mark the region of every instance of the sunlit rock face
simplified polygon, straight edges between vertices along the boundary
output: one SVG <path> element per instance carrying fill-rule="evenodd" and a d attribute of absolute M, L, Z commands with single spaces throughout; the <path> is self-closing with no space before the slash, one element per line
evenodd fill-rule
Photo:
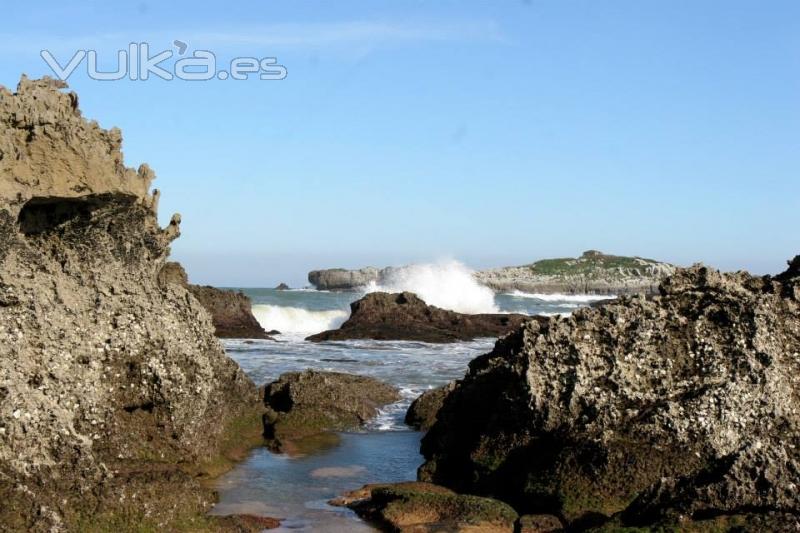
<path fill-rule="evenodd" d="M 157 193 L 148 193 L 154 174 L 145 165 L 136 170 L 123 166 L 120 131 L 105 130 L 81 117 L 75 94 L 62 92 L 63 83 L 47 79 L 31 81 L 23 77 L 15 94 L 0 86 L 0 500 L 0 523 L 15 530 L 74 529 L 84 517 L 130 507 L 160 523 L 177 514 L 207 507 L 211 501 L 184 466 L 212 458 L 219 450 L 228 422 L 257 407 L 257 390 L 215 340 L 209 316 L 182 285 L 157 281 L 172 240 L 179 236 L 177 214 L 165 230 L 156 223 Z"/>

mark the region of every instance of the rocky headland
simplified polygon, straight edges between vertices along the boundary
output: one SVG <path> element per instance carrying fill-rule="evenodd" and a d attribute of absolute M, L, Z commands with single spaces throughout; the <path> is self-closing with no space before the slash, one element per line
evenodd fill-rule
<path fill-rule="evenodd" d="M 675 267 L 670 264 L 649 259 L 611 255 L 596 251 L 587 251 L 577 258 L 544 259 L 528 265 L 491 269 L 475 272 L 474 277 L 477 281 L 499 293 L 518 291 L 535 294 L 571 294 L 622 295 L 643 293 L 652 294 L 656 293 L 661 280 L 675 271 Z M 374 283 L 379 285 L 388 283 L 406 267 L 388 267 L 382 269 L 367 267 L 359 270 L 333 269 L 311 271 L 308 276 L 309 282 L 319 290 L 357 290 Z"/>
<path fill-rule="evenodd" d="M 338 329 L 326 331 L 306 338 L 313 342 L 356 339 L 395 340 L 407 340 L 438 343 L 454 342 L 484 337 L 498 337 L 515 329 L 532 317 L 518 314 L 463 314 L 428 305 L 415 294 L 407 292 L 393 294 L 380 292 L 374 292 L 367 295 L 351 304 L 351 315 Z"/>
<path fill-rule="evenodd" d="M 800 338 L 800 256 L 785 273 L 774 277 L 757 277 L 744 273 L 724 274 L 703 266 L 680 269 L 661 283 L 659 293 L 652 297 L 628 296 L 594 309 L 579 309 L 570 316 L 526 322 L 519 330 L 497 341 L 494 351 L 473 361 L 465 378 L 448 393 L 421 447 L 427 462 L 419 470 L 419 479 L 444 485 L 456 491 L 498 498 L 510 504 L 519 514 L 542 513 L 558 516 L 570 530 L 617 531 L 627 527 L 703 530 L 782 531 L 800 528 Z"/>
<path fill-rule="evenodd" d="M 61 91 L 66 85 L 49 79 L 31 80 L 23 77 L 15 93 L 0 87 L 0 501 L 0 528 L 13 531 L 248 530 L 242 523 L 205 517 L 215 495 L 199 481 L 220 472 L 247 447 L 262 442 L 262 406 L 255 386 L 225 353 L 214 335 L 210 316 L 184 286 L 158 279 L 172 242 L 180 234 L 177 214 L 163 230 L 157 223 L 158 192 L 149 193 L 154 174 L 145 164 L 137 170 L 124 167 L 119 129 L 105 130 L 81 117 L 76 94 Z"/>

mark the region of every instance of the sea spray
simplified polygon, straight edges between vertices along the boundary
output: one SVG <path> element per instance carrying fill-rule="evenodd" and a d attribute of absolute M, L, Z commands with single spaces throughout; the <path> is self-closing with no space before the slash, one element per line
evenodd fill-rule
<path fill-rule="evenodd" d="M 338 328 L 349 316 L 349 310 L 325 310 L 317 311 L 295 307 L 273 305 L 257 304 L 252 307 L 254 316 L 267 331 L 277 330 L 283 333 L 300 333 L 309 334 Z"/>
<path fill-rule="evenodd" d="M 386 269 L 378 282 L 371 283 L 364 288 L 364 292 L 396 292 L 409 291 L 415 293 L 427 303 L 442 308 L 464 313 L 495 313 L 499 312 L 493 291 L 477 282 L 473 275 L 473 271 L 458 261 L 449 260 L 435 263 L 415 264 L 402 267 Z"/>

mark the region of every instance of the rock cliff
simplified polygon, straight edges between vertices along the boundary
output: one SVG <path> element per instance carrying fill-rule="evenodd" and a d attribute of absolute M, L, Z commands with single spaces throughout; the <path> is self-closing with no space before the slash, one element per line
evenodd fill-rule
<path fill-rule="evenodd" d="M 449 393 L 421 447 L 427 462 L 420 468 L 420 479 L 446 485 L 457 490 L 496 497 L 511 503 L 519 513 L 549 513 L 558 515 L 575 528 L 601 524 L 613 515 L 617 526 L 691 525 L 692 520 L 711 528 L 714 521 L 750 526 L 752 530 L 796 528 L 800 514 L 800 377 L 800 258 L 795 259 L 786 273 L 775 277 L 754 277 L 745 273 L 723 274 L 702 266 L 679 270 L 662 282 L 658 296 L 630 296 L 594 309 L 579 309 L 570 316 L 527 322 L 521 329 L 497 342 L 494 351 L 473 361 L 465 378 Z"/>
<path fill-rule="evenodd" d="M 156 221 L 157 193 L 148 193 L 154 174 L 144 164 L 136 171 L 123 166 L 120 130 L 105 130 L 81 117 L 76 94 L 61 92 L 65 84 L 48 79 L 32 81 L 23 77 L 15 94 L 0 86 L 0 501 L 0 523 L 5 529 L 39 531 L 163 528 L 184 520 L 200 520 L 213 497 L 196 479 L 227 450 L 229 442 L 245 440 L 233 428 L 258 428 L 261 409 L 255 387 L 214 339 L 210 316 L 182 285 L 158 280 L 172 241 L 179 235 L 179 216 L 163 230 Z"/>
<path fill-rule="evenodd" d="M 511 331 L 530 318 L 526 315 L 514 314 L 463 314 L 428 305 L 415 294 L 407 292 L 393 294 L 380 292 L 374 292 L 367 295 L 351 304 L 351 315 L 339 329 L 326 331 L 311 336 L 306 339 L 317 342 L 322 341 L 356 339 L 395 340 L 412 340 L 437 343 L 453 342 L 484 337 L 498 337 Z"/>
<path fill-rule="evenodd" d="M 367 285 L 378 280 L 380 270 L 373 267 L 367 267 L 357 270 L 348 270 L 339 268 L 322 270 L 317 270 L 309 272 L 308 277 L 309 282 L 319 290 L 353 290 Z"/>

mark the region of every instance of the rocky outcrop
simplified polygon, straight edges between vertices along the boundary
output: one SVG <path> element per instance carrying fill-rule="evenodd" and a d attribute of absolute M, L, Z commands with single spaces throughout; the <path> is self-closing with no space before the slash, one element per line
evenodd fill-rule
<path fill-rule="evenodd" d="M 614 256 L 595 251 L 586 251 L 579 258 L 547 259 L 523 266 L 498 268 L 478 272 L 475 276 L 478 281 L 498 292 L 511 292 L 516 290 L 536 294 L 577 294 L 620 295 L 643 293 L 652 294 L 657 292 L 660 281 L 675 271 L 675 267 L 667 263 L 636 257 Z"/>
<path fill-rule="evenodd" d="M 275 290 L 279 290 L 281 291 L 288 290 L 291 288 L 285 283 L 279 283 L 275 288 Z"/>
<path fill-rule="evenodd" d="M 427 462 L 420 468 L 420 478 L 459 490 L 501 498 L 523 513 L 556 513 L 575 527 L 602 522 L 614 514 L 618 525 L 648 526 L 738 516 L 744 524 L 782 524 L 778 529 L 794 527 L 800 514 L 800 492 L 796 489 L 800 467 L 800 380 L 800 278 L 797 258 L 787 273 L 774 277 L 754 277 L 745 273 L 723 274 L 703 266 L 681 269 L 663 281 L 657 297 L 629 296 L 595 309 L 579 309 L 570 316 L 528 322 L 518 331 L 498 341 L 494 351 L 473 361 L 465 379 L 448 395 L 421 447 Z"/>
<path fill-rule="evenodd" d="M 591 294 L 611 296 L 644 293 L 654 295 L 661 280 L 675 271 L 675 267 L 667 263 L 636 257 L 615 256 L 591 250 L 576 258 L 544 259 L 528 265 L 507 267 L 479 271 L 473 274 L 478 282 L 500 293 L 519 291 L 535 294 Z M 357 270 L 334 269 L 311 271 L 308 279 L 318 290 L 359 290 L 373 283 L 385 286 L 395 286 L 394 280 L 403 278 L 403 272 L 410 267 L 389 267 L 380 269 L 369 267 Z"/>
<path fill-rule="evenodd" d="M 514 509 L 502 502 L 488 498 L 457 494 L 445 488 L 427 483 L 405 482 L 404 483 L 368 485 L 331 501 L 331 505 L 345 505 L 367 520 L 376 524 L 389 531 L 416 533 L 436 532 L 475 533 L 513 533 L 518 516 Z"/>
<path fill-rule="evenodd" d="M 381 407 L 400 400 L 400 395 L 396 388 L 373 378 L 336 372 L 307 371 L 284 373 L 278 380 L 267 385 L 265 391 L 265 403 L 268 409 L 265 418 L 265 434 L 277 448 L 282 448 L 286 443 L 329 431 L 345 431 L 359 428 L 376 415 Z"/>
<path fill-rule="evenodd" d="M 254 316 L 252 312 L 252 304 L 250 298 L 240 291 L 220 289 L 214 287 L 189 284 L 187 274 L 179 262 L 167 262 L 162 268 L 158 275 L 159 282 L 163 285 L 170 284 L 178 284 L 188 289 L 191 293 L 211 315 L 215 331 L 215 335 L 220 338 L 263 339 L 272 339 L 270 333 L 266 332 Z"/>
<path fill-rule="evenodd" d="M 15 94 L 0 86 L 0 501 L 0 528 L 21 531 L 168 529 L 170 524 L 200 517 L 214 497 L 197 479 L 226 452 L 232 440 L 243 446 L 253 433 L 259 439 L 261 410 L 255 386 L 226 354 L 213 335 L 211 319 L 201 305 L 179 284 L 162 284 L 157 280 L 172 242 L 179 234 L 179 216 L 163 230 L 155 218 L 158 193 L 148 194 L 154 174 L 145 165 L 134 171 L 123 165 L 120 130 L 104 130 L 80 116 L 76 94 L 59 91 L 65 84 L 47 79 L 34 81 L 22 78 Z"/>
<path fill-rule="evenodd" d="M 351 304 L 351 315 L 339 329 L 326 331 L 311 336 L 306 339 L 314 342 L 324 341 L 356 339 L 395 340 L 410 340 L 437 343 L 454 342 L 484 337 L 498 337 L 511 331 L 532 317 L 516 314 L 463 314 L 428 305 L 415 294 L 407 292 L 393 294 L 376 292 L 367 295 Z"/>
<path fill-rule="evenodd" d="M 250 299 L 240 291 L 225 290 L 209 286 L 189 285 L 188 289 L 192 294 L 211 314 L 216 336 L 222 338 L 271 339 L 269 335 L 263 328 L 252 313 L 252 305 Z"/>
<path fill-rule="evenodd" d="M 372 267 L 366 267 L 358 270 L 348 270 L 339 268 L 322 270 L 317 270 L 309 272 L 308 277 L 309 282 L 319 290 L 354 290 L 365 286 L 377 281 L 379 277 L 379 269 Z"/>
<path fill-rule="evenodd" d="M 436 422 L 437 413 L 443 404 L 445 397 L 455 388 L 456 382 L 451 382 L 446 385 L 429 390 L 423 393 L 411 403 L 405 417 L 405 423 L 419 430 L 427 431 Z"/>

